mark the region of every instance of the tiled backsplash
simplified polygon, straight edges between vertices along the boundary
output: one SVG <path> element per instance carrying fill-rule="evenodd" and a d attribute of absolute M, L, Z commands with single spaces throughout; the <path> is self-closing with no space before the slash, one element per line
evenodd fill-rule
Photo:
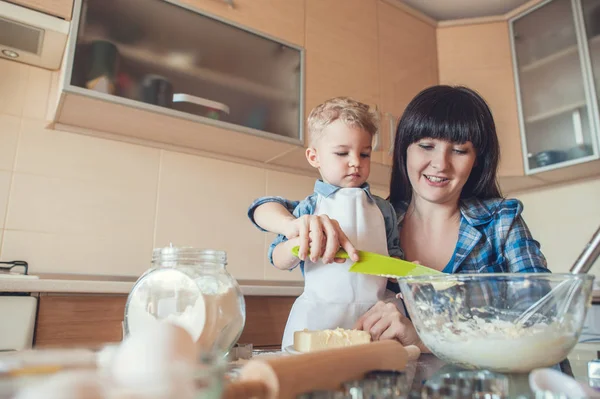
<path fill-rule="evenodd" d="M 299 271 L 287 272 L 273 270 L 266 260 L 266 245 L 271 236 L 260 232 L 251 225 L 246 216 L 247 208 L 253 199 L 269 192 L 296 198 L 303 197 L 313 191 L 314 178 L 279 172 L 219 160 L 48 129 L 45 119 L 52 76 L 52 72 L 0 59 L 0 258 L 5 259 L 23 259 L 30 262 L 30 273 L 80 273 L 137 276 L 149 267 L 152 248 L 172 244 L 222 249 L 228 251 L 230 272 L 239 279 L 299 280 Z"/>
<path fill-rule="evenodd" d="M 259 232 L 247 221 L 246 210 L 252 199 L 266 194 L 301 199 L 313 191 L 314 178 L 192 155 L 47 129 L 46 118 L 51 81 L 56 80 L 56 73 L 6 60 L 0 61 L 0 259 L 25 259 L 31 263 L 31 273 L 82 273 L 136 276 L 148 268 L 152 247 L 174 244 L 225 249 L 230 257 L 228 269 L 239 279 L 300 280 L 300 271 L 285 272 L 274 269 L 266 259 L 266 248 L 274 235 Z M 534 235 L 541 243 L 552 271 L 566 272 L 600 222 L 600 179 L 515 195 L 525 203 L 525 218 Z M 375 194 L 386 196 L 386 191 L 375 188 Z"/>

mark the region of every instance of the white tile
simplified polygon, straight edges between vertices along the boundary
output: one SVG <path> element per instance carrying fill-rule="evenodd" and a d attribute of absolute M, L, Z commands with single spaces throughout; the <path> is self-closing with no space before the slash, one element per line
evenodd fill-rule
<path fill-rule="evenodd" d="M 69 273 L 124 276 L 137 277 L 150 267 L 152 245 L 149 239 L 145 245 L 140 244 L 138 239 L 126 230 L 115 230 L 114 234 L 58 234 L 24 231 L 5 230 L 2 251 L 2 259 L 21 259 L 27 261 L 30 267 L 30 274 L 49 273 Z"/>
<path fill-rule="evenodd" d="M 3 240 L 4 230 L 2 229 L 0 229 L 0 260 L 2 260 L 4 259 L 2 255 L 3 251 Z"/>
<path fill-rule="evenodd" d="M 314 192 L 315 178 L 274 171 L 267 171 L 267 186 L 266 195 L 273 196 L 280 196 L 292 200 L 302 200 Z M 271 233 L 266 233 L 266 239 L 264 253 L 264 275 L 266 280 L 283 281 L 302 281 L 303 279 L 299 268 L 289 271 L 283 271 L 276 268 L 270 263 L 267 256 L 267 252 L 271 242 L 275 239 L 276 235 Z"/>
<path fill-rule="evenodd" d="M 0 170 L 5 170 L 12 171 L 13 169 L 14 161 L 17 149 L 21 119 L 15 116 L 8 115 L 4 114 L 5 115 L 0 114 Z"/>
<path fill-rule="evenodd" d="M 265 171 L 258 168 L 178 153 L 165 151 L 162 157 L 159 189 L 155 246 L 160 247 L 165 246 L 172 242 L 176 246 L 188 246 L 226 250 L 229 261 L 228 270 L 238 279 L 263 279 L 264 235 L 253 227 L 247 218 L 247 208 L 254 199 L 265 194 Z"/>
<path fill-rule="evenodd" d="M 0 228 L 3 228 L 5 222 L 6 216 L 6 212 L 9 195 L 10 187 L 12 172 L 0 171 Z"/>
<path fill-rule="evenodd" d="M 150 245 L 152 241 L 156 195 L 156 186 L 142 187 L 132 182 L 131 188 L 120 185 L 100 184 L 96 182 L 14 173 L 5 228 L 15 230 L 60 234 L 114 234 L 116 238 L 125 239 L 136 245 L 145 244 Z"/>
<path fill-rule="evenodd" d="M 569 269 L 597 229 L 600 221 L 600 207 L 598 207 L 598 198 L 600 198 L 600 178 L 585 181 L 548 187 L 531 192 L 521 193 L 516 197 L 524 203 L 523 217 L 531 231 L 533 238 L 540 242 L 541 250 L 546 257 L 550 270 L 555 273 L 567 273 Z M 589 273 L 600 275 L 600 261 L 596 261 Z"/>
<path fill-rule="evenodd" d="M 30 66 L 18 62 L 0 59 L 0 94 L 0 114 L 9 114 L 17 116 L 21 116 L 23 111 L 28 80 Z"/>
<path fill-rule="evenodd" d="M 46 116 L 49 94 L 52 77 L 52 72 L 45 69 L 34 67 L 30 67 L 29 71 L 25 93 L 25 99 L 23 107 L 23 116 L 26 117 L 44 120 Z"/>
<path fill-rule="evenodd" d="M 121 142 L 97 138 L 83 135 L 46 129 L 46 122 L 30 119 L 23 119 L 16 166 L 16 171 L 54 177 L 91 181 L 100 184 L 145 188 L 152 186 L 156 188 L 160 155 L 160 150 Z"/>

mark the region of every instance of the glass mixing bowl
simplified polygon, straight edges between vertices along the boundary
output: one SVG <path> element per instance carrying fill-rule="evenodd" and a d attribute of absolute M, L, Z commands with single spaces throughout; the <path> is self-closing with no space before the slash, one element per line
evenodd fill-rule
<path fill-rule="evenodd" d="M 444 361 L 469 369 L 486 369 L 501 372 L 527 372 L 536 368 L 552 366 L 564 360 L 578 341 L 590 303 L 594 276 L 583 274 L 456 274 L 410 277 L 398 281 L 406 305 L 419 336 L 432 353 Z M 524 323 L 515 322 L 523 312 L 549 292 L 550 300 L 538 310 Z"/>

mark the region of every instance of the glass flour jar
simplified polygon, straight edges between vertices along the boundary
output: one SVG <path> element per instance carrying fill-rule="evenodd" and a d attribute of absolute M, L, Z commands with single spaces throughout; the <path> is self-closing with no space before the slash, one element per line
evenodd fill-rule
<path fill-rule="evenodd" d="M 170 246 L 153 250 L 152 267 L 138 279 L 129 295 L 125 309 L 124 327 L 126 335 L 133 334 L 143 329 L 150 328 L 156 323 L 169 322 L 179 325 L 188 331 L 202 352 L 217 351 L 227 354 L 240 337 L 245 324 L 245 301 L 236 280 L 226 270 L 226 255 L 224 251 L 201 249 L 186 247 L 179 248 Z"/>

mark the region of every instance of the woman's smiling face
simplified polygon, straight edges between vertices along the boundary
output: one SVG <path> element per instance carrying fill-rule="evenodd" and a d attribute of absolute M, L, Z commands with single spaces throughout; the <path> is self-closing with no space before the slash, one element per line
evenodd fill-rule
<path fill-rule="evenodd" d="M 471 142 L 467 142 L 460 144 L 437 139 L 424 138 L 407 147 L 407 170 L 409 179 L 413 189 L 413 197 L 418 197 L 432 203 L 445 203 L 449 201 L 458 201 L 462 190 L 470 175 L 476 160 L 476 152 Z"/>

